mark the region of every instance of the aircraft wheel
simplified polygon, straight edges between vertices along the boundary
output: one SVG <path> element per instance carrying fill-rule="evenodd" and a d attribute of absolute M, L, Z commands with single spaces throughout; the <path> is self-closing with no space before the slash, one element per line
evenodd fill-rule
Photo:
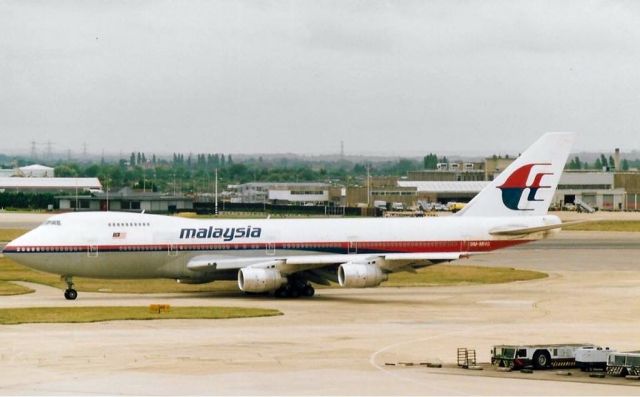
<path fill-rule="evenodd" d="M 77 297 L 77 291 L 73 289 L 67 289 L 64 294 L 64 297 L 68 300 L 75 300 Z"/>
<path fill-rule="evenodd" d="M 278 298 L 285 298 L 288 296 L 287 291 L 288 290 L 284 287 L 281 287 L 274 292 L 274 296 Z"/>
<path fill-rule="evenodd" d="M 289 289 L 288 290 L 288 297 L 294 298 L 298 298 L 300 295 L 300 290 L 294 287 Z"/>
<path fill-rule="evenodd" d="M 306 285 L 302 290 L 302 295 L 306 297 L 310 297 L 314 296 L 315 293 L 315 289 L 310 285 Z"/>

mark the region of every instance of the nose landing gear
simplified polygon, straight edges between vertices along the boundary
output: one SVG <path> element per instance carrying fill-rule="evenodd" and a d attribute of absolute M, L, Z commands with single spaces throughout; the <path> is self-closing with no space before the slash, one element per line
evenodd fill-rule
<path fill-rule="evenodd" d="M 70 300 L 75 300 L 77 297 L 77 292 L 73 287 L 74 285 L 72 280 L 72 276 L 64 276 L 64 280 L 66 283 L 68 288 L 65 290 L 64 295 L 65 299 Z"/>

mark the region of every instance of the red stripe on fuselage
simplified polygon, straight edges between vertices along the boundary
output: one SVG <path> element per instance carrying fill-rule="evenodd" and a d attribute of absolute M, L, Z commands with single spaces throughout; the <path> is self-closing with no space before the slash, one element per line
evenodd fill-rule
<path fill-rule="evenodd" d="M 35 246 L 5 246 L 4 253 L 50 253 L 83 252 L 91 250 L 114 252 L 142 252 L 175 250 L 176 251 L 199 251 L 208 250 L 212 251 L 257 249 L 274 248 L 278 250 L 340 250 L 349 251 L 354 253 L 363 251 L 372 252 L 425 253 L 456 252 L 486 252 L 523 244 L 534 240 L 474 240 L 470 241 L 406 241 L 362 242 L 312 242 L 248 243 L 189 243 L 167 244 L 117 244 L 111 245 Z"/>

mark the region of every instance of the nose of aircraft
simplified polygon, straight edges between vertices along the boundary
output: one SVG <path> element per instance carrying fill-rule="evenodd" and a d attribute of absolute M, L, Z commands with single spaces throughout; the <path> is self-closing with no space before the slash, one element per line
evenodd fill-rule
<path fill-rule="evenodd" d="M 31 232 L 27 232 L 21 236 L 7 243 L 0 243 L 5 245 L 3 246 L 0 245 L 1 252 L 4 257 L 14 258 L 16 254 L 23 245 L 24 247 L 24 243 L 27 237 L 26 236 Z"/>

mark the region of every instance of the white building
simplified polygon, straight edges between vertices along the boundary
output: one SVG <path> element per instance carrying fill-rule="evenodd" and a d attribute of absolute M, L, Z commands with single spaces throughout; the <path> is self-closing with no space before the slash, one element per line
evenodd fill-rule
<path fill-rule="evenodd" d="M 33 192 L 50 192 L 54 193 L 65 192 L 82 192 L 92 190 L 101 190 L 102 186 L 98 178 L 65 178 L 33 177 L 29 178 L 11 177 L 0 178 L 0 191 Z"/>
<path fill-rule="evenodd" d="M 232 202 L 245 203 L 295 204 L 320 203 L 329 201 L 329 191 L 330 185 L 325 183 L 280 183 L 258 182 L 253 182 L 228 187 L 232 190 Z"/>
<path fill-rule="evenodd" d="M 38 164 L 35 164 L 19 168 L 19 172 L 17 176 L 27 177 L 48 178 L 55 178 L 54 168 L 45 166 Z"/>
<path fill-rule="evenodd" d="M 573 204 L 577 198 L 590 206 L 602 210 L 623 210 L 625 197 L 626 192 L 624 188 L 615 188 L 614 181 L 614 173 L 608 172 L 564 172 L 561 178 L 556 192 L 554 198 L 554 205 L 561 206 L 568 203 Z"/>

